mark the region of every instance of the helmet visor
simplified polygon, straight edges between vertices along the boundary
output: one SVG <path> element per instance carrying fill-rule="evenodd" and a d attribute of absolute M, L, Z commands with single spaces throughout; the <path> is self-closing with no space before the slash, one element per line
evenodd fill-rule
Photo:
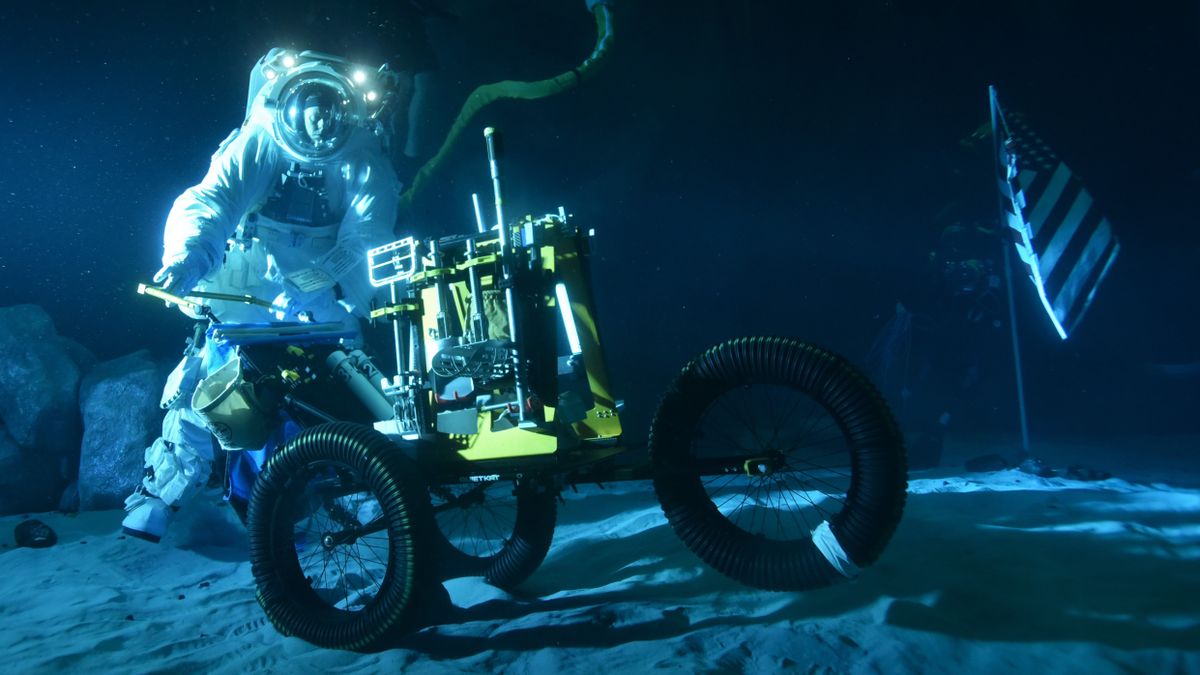
<path fill-rule="evenodd" d="M 281 98 L 281 104 L 276 122 L 281 139 L 293 153 L 306 159 L 317 160 L 327 158 L 338 152 L 348 139 L 352 129 L 348 113 L 348 96 L 341 84 L 335 80 L 318 77 L 303 79 L 291 85 Z"/>

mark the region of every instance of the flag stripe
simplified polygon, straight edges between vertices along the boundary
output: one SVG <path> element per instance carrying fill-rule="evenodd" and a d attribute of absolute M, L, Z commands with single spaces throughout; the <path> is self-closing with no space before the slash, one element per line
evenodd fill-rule
<path fill-rule="evenodd" d="M 1061 162 L 1054 172 L 1044 192 L 1039 195 L 1026 195 L 1027 202 L 1034 205 L 1028 216 L 1032 237 L 1037 237 L 1051 211 L 1058 202 L 1069 181 L 1071 174 Z"/>
<path fill-rule="evenodd" d="M 1091 198 L 1085 190 L 1079 189 L 1065 216 L 1060 220 L 1056 218 L 1053 222 L 1057 221 L 1061 223 L 1054 231 L 1049 243 L 1043 248 L 1040 258 L 1040 268 L 1043 278 L 1048 280 L 1055 266 L 1059 261 L 1091 205 Z"/>
<path fill-rule="evenodd" d="M 1100 277 L 1110 265 L 1115 254 L 1116 240 L 1112 235 L 1111 228 L 1107 220 L 1103 220 L 1100 225 L 1092 234 L 1078 264 L 1074 266 L 1061 292 L 1055 299 L 1056 310 L 1062 320 L 1072 326 L 1080 320 L 1093 299 L 1095 286 L 1089 286 L 1088 282 L 1094 280 L 1097 284 Z"/>
<path fill-rule="evenodd" d="M 1015 114 L 1009 126 L 992 88 L 992 112 L 997 178 L 1002 199 L 1004 220 L 1018 255 L 1036 289 L 1048 316 L 1063 339 L 1075 328 L 1094 299 L 1097 288 L 1116 259 L 1120 247 L 1108 221 L 1100 214 L 1082 183 L 1039 137 L 1033 134 L 1024 120 Z"/>
<path fill-rule="evenodd" d="M 1098 228 L 1103 217 L 1094 207 L 1086 213 L 1080 226 L 1063 250 L 1061 259 L 1054 269 L 1043 278 L 1048 290 L 1051 295 L 1057 295 L 1065 285 L 1073 267 L 1079 263 L 1085 253 L 1087 245 L 1093 232 Z"/>

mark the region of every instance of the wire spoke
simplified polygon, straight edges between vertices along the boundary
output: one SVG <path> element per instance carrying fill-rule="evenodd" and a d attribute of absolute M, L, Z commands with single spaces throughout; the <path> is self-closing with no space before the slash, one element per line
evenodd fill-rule
<path fill-rule="evenodd" d="M 438 525 L 449 543 L 463 553 L 475 558 L 489 558 L 499 554 L 511 539 L 516 526 L 519 511 L 513 486 L 493 481 L 484 488 L 474 485 L 466 489 L 454 486 L 439 488 L 443 504 L 449 504 L 459 500 L 455 506 L 438 514 Z"/>
<path fill-rule="evenodd" d="M 813 518 L 827 520 L 846 506 L 846 495 L 854 478 L 850 446 L 841 425 L 828 411 L 805 392 L 783 385 L 756 384 L 743 386 L 719 396 L 703 414 L 692 456 L 709 460 L 708 471 L 717 470 L 715 462 L 728 462 L 730 471 L 701 475 L 701 485 L 716 507 L 732 525 L 750 533 L 789 540 L 809 536 L 815 527 Z M 739 454 L 751 459 L 762 456 L 766 468 L 752 476 L 734 464 L 743 460 Z"/>
<path fill-rule="evenodd" d="M 737 407 L 730 396 L 723 396 L 718 399 L 718 403 L 722 404 L 729 414 L 742 424 L 751 434 L 760 447 L 765 447 L 756 427 L 753 423 L 754 416 L 752 411 L 746 416 L 741 415 L 741 409 L 735 412 L 731 409 Z"/>

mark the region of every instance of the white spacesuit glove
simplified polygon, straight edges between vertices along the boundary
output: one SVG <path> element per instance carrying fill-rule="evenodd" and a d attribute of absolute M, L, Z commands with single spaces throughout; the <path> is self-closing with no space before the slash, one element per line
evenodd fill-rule
<path fill-rule="evenodd" d="M 153 282 L 160 284 L 163 290 L 177 296 L 184 296 L 193 289 L 206 272 L 205 265 L 196 255 L 189 255 L 172 264 L 165 266 L 154 275 Z"/>
<path fill-rule="evenodd" d="M 276 296 L 272 302 L 272 306 L 271 311 L 277 321 L 290 321 L 313 322 L 312 312 L 303 306 L 304 305 L 286 291 Z"/>
<path fill-rule="evenodd" d="M 322 323 L 336 322 L 342 324 L 344 330 L 356 334 L 352 337 L 342 337 L 342 344 L 352 348 L 361 346 L 361 333 L 358 320 L 342 302 L 338 301 L 332 288 L 306 293 L 285 282 L 285 291 L 274 298 L 272 310 L 276 320 Z"/>
<path fill-rule="evenodd" d="M 336 309 L 336 296 L 333 288 L 326 288 L 313 291 L 304 291 L 285 279 L 281 285 L 284 291 L 277 295 L 272 302 L 272 311 L 277 321 L 317 322 L 335 320 L 334 317 L 344 313 L 344 310 L 331 311 Z"/>

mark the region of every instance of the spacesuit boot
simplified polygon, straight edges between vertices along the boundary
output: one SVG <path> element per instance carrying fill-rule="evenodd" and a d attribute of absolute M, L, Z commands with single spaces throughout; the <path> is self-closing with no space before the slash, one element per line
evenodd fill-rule
<path fill-rule="evenodd" d="M 166 532 L 174 513 L 173 509 L 162 500 L 140 491 L 131 495 L 126 501 L 127 514 L 122 523 L 122 531 L 127 535 L 155 543 L 159 543 Z"/>
<path fill-rule="evenodd" d="M 147 448 L 145 454 L 145 476 L 142 482 L 126 500 L 125 507 L 127 514 L 122 523 L 123 532 L 130 536 L 157 543 L 164 538 L 177 507 L 196 494 L 207 481 L 211 469 L 212 453 L 212 436 L 188 403 L 169 409 L 164 418 L 162 436 Z"/>

